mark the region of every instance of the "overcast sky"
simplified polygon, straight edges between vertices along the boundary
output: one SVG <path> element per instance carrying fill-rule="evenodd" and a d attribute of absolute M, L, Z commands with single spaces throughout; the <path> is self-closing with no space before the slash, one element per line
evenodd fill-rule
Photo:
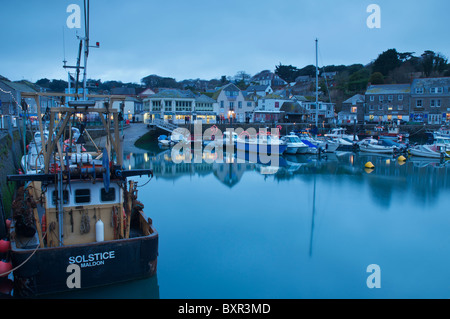
<path fill-rule="evenodd" d="M 166 0 L 162 1 L 146 0 L 91 0 L 90 29 L 91 44 L 100 41 L 101 49 L 91 49 L 88 64 L 88 78 L 139 83 L 142 77 L 152 74 L 173 77 L 178 81 L 193 78 L 209 79 L 218 78 L 222 75 L 232 76 L 242 70 L 252 75 L 264 69 L 274 70 L 279 63 L 293 65 L 300 68 L 315 63 L 315 38 L 319 38 L 319 65 L 369 63 L 385 50 L 395 48 L 400 52 L 414 52 L 418 55 L 429 49 L 450 56 L 449 26 L 450 0 L 419 1 L 415 0 L 374 0 L 370 1 L 358 0 L 345 1 L 319 0 L 312 1 L 296 0 Z M 76 64 L 77 48 L 76 29 L 69 29 L 65 23 L 69 15 L 66 11 L 67 5 L 76 4 L 83 8 L 83 1 L 79 0 L 0 0 L 1 45 L 0 50 L 0 74 L 12 80 L 28 79 L 34 82 L 43 77 L 61 79 L 67 79 L 67 72 L 62 68 L 64 55 L 69 64 Z M 378 4 L 381 9 L 381 29 L 369 29 L 365 23 L 369 15 L 365 10 L 371 3 Z M 83 20 L 82 28 L 77 30 L 79 35 L 84 35 Z"/>

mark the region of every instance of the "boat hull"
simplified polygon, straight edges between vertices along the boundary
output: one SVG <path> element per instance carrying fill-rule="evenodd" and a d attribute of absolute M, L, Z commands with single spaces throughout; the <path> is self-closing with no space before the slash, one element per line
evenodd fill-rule
<path fill-rule="evenodd" d="M 379 147 L 381 148 L 373 147 L 369 147 L 362 145 L 359 146 L 361 152 L 366 152 L 384 154 L 393 154 L 394 152 L 394 148 L 390 148 L 386 147 L 387 148 Z"/>
<path fill-rule="evenodd" d="M 11 249 L 11 259 L 14 268 L 25 262 L 26 263 L 14 271 L 14 295 L 20 297 L 26 297 L 77 290 L 79 288 L 69 288 L 67 283 L 72 271 L 67 270 L 69 265 L 74 264 L 80 266 L 80 288 L 85 289 L 149 277 L 156 274 L 158 250 L 158 233 L 153 228 L 153 233 L 147 236 L 85 244 L 48 248 L 38 248 L 34 254 L 35 248 L 25 249 Z"/>
<path fill-rule="evenodd" d="M 237 147 L 236 145 L 238 151 L 251 152 L 253 153 L 264 154 L 280 155 L 287 150 L 287 145 L 283 144 L 269 144 L 249 143 L 245 143 L 237 141 Z"/>

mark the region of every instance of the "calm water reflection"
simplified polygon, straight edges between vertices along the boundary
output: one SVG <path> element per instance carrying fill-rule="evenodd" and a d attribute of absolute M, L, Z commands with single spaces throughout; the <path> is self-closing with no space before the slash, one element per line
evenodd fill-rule
<path fill-rule="evenodd" d="M 391 157 L 348 153 L 330 154 L 321 159 L 311 156 L 284 156 L 280 168 L 253 163 L 240 163 L 232 156 L 224 163 L 173 163 L 170 151 L 150 145 L 149 150 L 127 155 L 125 161 L 128 168 L 153 168 L 155 177 L 149 184 L 146 177 L 138 178 L 139 196 L 159 232 L 160 240 L 157 280 L 136 282 L 101 289 L 84 297 L 129 298 L 151 298 L 155 297 L 168 298 L 450 298 L 450 264 L 449 165 L 430 160 L 420 161 L 409 159 L 403 165 Z M 365 283 L 369 274 L 365 271 L 369 264 L 378 264 L 381 268 L 381 289 L 369 289 Z M 363 165 L 369 160 L 377 167 L 371 172 L 366 172 Z"/>

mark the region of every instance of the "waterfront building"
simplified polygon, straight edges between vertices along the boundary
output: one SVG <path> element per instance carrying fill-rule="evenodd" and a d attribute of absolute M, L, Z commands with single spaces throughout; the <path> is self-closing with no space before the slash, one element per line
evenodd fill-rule
<path fill-rule="evenodd" d="M 164 121 L 176 124 L 184 124 L 191 121 L 195 107 L 195 96 L 190 90 L 168 89 L 160 89 L 158 93 L 150 95 L 146 98 L 143 101 L 144 118 L 152 121 L 155 119 L 163 119 Z"/>
<path fill-rule="evenodd" d="M 194 108 L 195 112 L 193 114 L 193 119 L 198 121 L 202 121 L 203 124 L 212 124 L 216 123 L 216 119 L 218 110 L 218 103 L 213 99 L 207 96 L 202 94 L 202 95 L 195 97 L 195 104 Z"/>
<path fill-rule="evenodd" d="M 364 122 L 365 97 L 365 96 L 360 94 L 356 94 L 342 103 L 342 111 L 338 113 L 338 125 L 346 125 L 353 124 L 356 120 L 356 123 L 360 123 Z"/>
<path fill-rule="evenodd" d="M 440 78 L 420 78 L 414 79 L 411 85 L 411 105 L 410 120 L 416 122 L 422 122 L 428 124 L 441 124 L 450 121 L 450 77 L 444 77 Z"/>
<path fill-rule="evenodd" d="M 367 122 L 383 122 L 400 120 L 403 121 L 410 121 L 410 96 L 411 88 L 410 84 L 385 84 L 383 85 L 369 85 L 365 93 L 365 100 L 366 106 L 364 116 L 364 120 Z"/>
<path fill-rule="evenodd" d="M 257 123 L 271 123 L 276 122 L 274 123 L 280 122 L 283 118 L 285 113 L 281 111 L 282 105 L 286 102 L 291 102 L 291 100 L 282 97 L 274 94 L 271 94 L 266 96 L 259 99 L 258 104 L 254 111 L 253 121 Z"/>
<path fill-rule="evenodd" d="M 245 98 L 241 90 L 237 86 L 232 83 L 229 83 L 219 89 L 213 94 L 212 98 L 217 101 L 218 105 L 218 110 L 217 114 L 222 121 L 231 122 L 229 121 L 242 123 L 246 121 L 246 117 L 249 113 L 253 111 L 254 103 L 248 103 Z"/>
<path fill-rule="evenodd" d="M 304 102 L 303 105 L 306 111 L 307 115 L 307 122 L 312 123 L 316 123 L 316 117 L 318 117 L 317 122 L 319 125 L 333 123 L 335 120 L 335 116 L 334 112 L 335 108 L 335 103 L 330 103 L 318 101 L 318 108 L 316 111 L 316 102 Z"/>

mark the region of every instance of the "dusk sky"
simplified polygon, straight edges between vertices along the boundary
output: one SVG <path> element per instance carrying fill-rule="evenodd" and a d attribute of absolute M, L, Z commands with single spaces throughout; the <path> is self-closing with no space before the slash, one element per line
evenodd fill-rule
<path fill-rule="evenodd" d="M 100 41 L 101 49 L 91 49 L 88 64 L 88 78 L 139 83 L 141 78 L 151 74 L 172 77 L 177 80 L 201 78 L 206 80 L 234 75 L 241 70 L 253 75 L 265 69 L 274 70 L 279 63 L 293 65 L 300 68 L 315 63 L 315 38 L 319 38 L 319 65 L 369 63 L 385 50 L 395 48 L 400 52 L 415 52 L 418 56 L 426 50 L 438 51 L 448 57 L 450 53 L 448 18 L 450 2 L 446 0 L 410 1 L 361 0 L 343 1 L 320 0 L 314 1 L 292 0 L 230 0 L 224 1 L 202 0 L 167 0 L 163 1 L 141 0 L 91 0 L 90 25 L 91 44 Z M 0 74 L 14 81 L 26 79 L 34 82 L 41 78 L 58 79 L 67 79 L 67 72 L 62 68 L 65 48 L 65 57 L 70 65 L 76 64 L 77 46 L 76 32 L 84 36 L 83 19 L 81 29 L 69 29 L 65 23 L 69 15 L 65 10 L 69 4 L 78 4 L 83 9 L 83 0 L 11 1 L 1 0 L 0 22 L 3 30 L 0 52 Z M 381 8 L 381 29 L 369 29 L 365 22 L 370 14 L 365 10 L 372 2 Z"/>

